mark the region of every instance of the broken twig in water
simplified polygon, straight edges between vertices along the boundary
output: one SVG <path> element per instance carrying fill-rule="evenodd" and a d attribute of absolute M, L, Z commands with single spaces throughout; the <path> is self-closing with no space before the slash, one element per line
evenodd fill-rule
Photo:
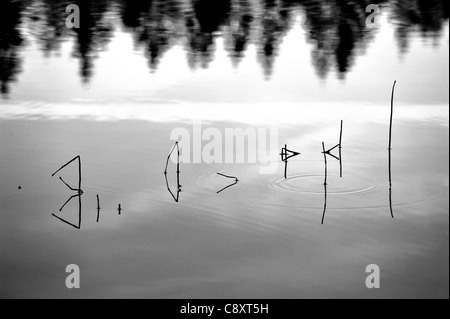
<path fill-rule="evenodd" d="M 99 195 L 97 194 L 96 198 L 97 196 L 97 223 L 99 222 L 100 212 L 101 207 L 100 209 Z"/>
<path fill-rule="evenodd" d="M 287 144 L 285 144 L 285 146 L 281 151 L 280 156 L 281 154 L 281 160 L 285 163 L 284 178 L 287 179 L 287 172 L 288 160 L 294 157 L 301 155 L 301 153 L 290 150 L 287 148 Z"/>
<path fill-rule="evenodd" d="M 339 144 L 336 145 L 330 149 L 326 151 L 324 149 L 323 153 L 332 157 L 339 161 L 340 167 L 340 175 L 341 179 L 343 175 L 342 160 L 342 145 L 343 127 L 343 122 L 341 119 L 341 126 L 340 133 Z M 337 147 L 339 150 L 339 157 L 338 157 L 331 153 L 332 151 L 336 149 Z"/>
<path fill-rule="evenodd" d="M 217 173 L 217 175 L 230 179 L 234 179 L 235 181 L 235 182 L 225 187 L 217 192 L 217 194 L 218 194 L 235 185 L 239 182 L 239 181 L 237 177 L 225 175 L 221 173 Z"/>
<path fill-rule="evenodd" d="M 52 174 L 52 178 L 53 177 L 62 170 L 72 163 L 78 160 L 78 188 L 73 188 L 60 177 L 59 179 L 71 190 L 76 192 L 76 194 L 71 196 L 62 206 L 59 211 L 61 212 L 68 203 L 74 198 L 78 197 L 78 225 L 73 224 L 62 218 L 54 214 L 52 216 L 69 225 L 77 229 L 81 229 L 81 205 L 82 207 L 81 198 L 82 194 L 83 196 L 82 183 L 82 173 L 81 160 L 80 156 L 77 156 L 59 168 L 56 172 Z"/>
<path fill-rule="evenodd" d="M 179 195 L 181 192 L 182 187 L 180 184 L 180 155 L 179 144 L 180 143 L 176 142 L 172 149 L 167 158 L 166 163 L 164 174 L 165 176 L 166 186 L 173 199 L 177 202 L 179 201 Z M 169 185 L 168 176 L 168 168 L 170 159 L 176 148 L 177 152 L 177 168 L 176 172 L 177 184 L 177 189 L 176 194 L 175 196 Z"/>

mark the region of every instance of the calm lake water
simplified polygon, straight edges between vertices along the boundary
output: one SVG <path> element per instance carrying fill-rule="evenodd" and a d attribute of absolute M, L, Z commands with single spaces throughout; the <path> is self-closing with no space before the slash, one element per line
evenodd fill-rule
<path fill-rule="evenodd" d="M 96 1 L 2 0 L 0 6 L 0 298 L 417 298 L 449 298 L 449 30 L 447 1 L 379 1 L 378 28 L 366 28 L 366 1 L 185 0 L 151 1 L 101 0 Z M 274 157 L 270 174 L 260 174 L 265 163 L 180 163 L 180 201 L 174 202 L 163 175 L 166 159 L 176 140 L 170 136 L 181 128 L 190 133 L 193 148 L 196 130 L 219 132 L 224 149 L 227 128 L 266 132 L 268 145 L 271 131 L 278 130 L 275 149 L 267 149 Z M 327 184 L 324 188 L 323 141 L 328 149 L 339 143 L 341 119 L 344 123 L 341 155 L 342 179 L 339 161 L 327 155 Z M 82 166 L 82 196 L 71 199 L 60 213 L 59 209 L 73 194 L 58 177 L 74 188 L 78 188 L 78 162 L 74 162 L 52 177 L 55 171 L 79 154 Z M 81 289 L 67 290 L 65 269 L 71 263 L 81 267 Z M 81 29 L 67 29 L 65 7 L 71 3 L 80 5 Z M 380 266 L 381 289 L 366 289 L 366 265 Z M 390 168 L 388 150 L 391 89 L 396 81 Z M 302 154 L 289 160 L 287 180 L 279 154 L 284 145 Z M 176 165 L 169 160 L 167 180 L 172 193 L 176 195 Z M 239 183 L 217 194 L 219 190 L 234 182 L 216 173 L 238 177 Z M 256 147 L 248 142 L 245 149 L 234 148 L 237 157 Z M 97 223 L 97 194 L 101 210 Z"/>

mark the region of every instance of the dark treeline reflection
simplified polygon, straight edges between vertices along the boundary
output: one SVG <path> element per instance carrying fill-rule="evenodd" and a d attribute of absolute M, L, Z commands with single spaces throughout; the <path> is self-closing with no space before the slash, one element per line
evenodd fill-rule
<path fill-rule="evenodd" d="M 19 56 L 19 51 L 24 41 L 19 31 L 19 27 L 22 15 L 22 5 L 20 2 L 8 1 L 1 1 L 0 4 L 0 90 L 2 95 L 8 94 L 10 89 L 9 86 L 10 82 L 15 81 L 17 75 L 20 71 L 22 62 Z"/>
<path fill-rule="evenodd" d="M 407 52 L 410 35 L 415 31 L 425 38 L 439 39 L 444 24 L 448 19 L 448 0 L 395 0 L 389 1 L 297 0 L 91 0 L 1 0 L 0 5 L 0 81 L 2 95 L 8 94 L 10 84 L 21 70 L 20 50 L 24 47 L 24 32 L 31 33 L 47 56 L 59 53 L 61 43 L 71 38 L 76 39 L 73 54 L 80 62 L 80 77 L 87 83 L 93 75 L 94 61 L 99 51 L 106 49 L 115 29 L 122 27 L 132 35 L 136 46 L 144 51 L 151 71 L 156 71 L 163 56 L 175 43 L 184 45 L 190 68 L 207 68 L 214 58 L 216 37 L 223 37 L 225 46 L 233 65 L 237 67 L 245 55 L 250 43 L 256 47 L 258 60 L 266 77 L 270 78 L 283 38 L 293 26 L 296 14 L 301 14 L 308 41 L 313 45 L 312 55 L 314 67 L 319 77 L 324 78 L 334 69 L 341 78 L 352 69 L 356 53 L 362 53 L 374 35 L 374 30 L 366 28 L 366 5 L 376 2 L 381 6 L 389 8 L 389 17 L 395 26 L 400 52 Z M 77 4 L 81 11 L 81 29 L 66 29 L 65 20 L 68 15 L 65 10 L 68 4 Z"/>
<path fill-rule="evenodd" d="M 113 35 L 114 27 L 112 23 L 107 21 L 110 16 L 112 2 L 108 0 L 97 0 L 93 1 L 81 0 L 60 1 L 52 0 L 23 0 L 27 3 L 26 15 L 29 19 L 30 29 L 41 45 L 41 49 L 48 55 L 59 50 L 60 44 L 70 36 L 76 37 L 76 46 L 72 55 L 80 60 L 80 75 L 84 83 L 88 82 L 92 75 L 93 65 L 93 60 L 97 57 L 97 53 L 105 48 Z M 79 6 L 80 10 L 80 22 L 81 28 L 77 29 L 68 29 L 66 26 L 66 17 L 70 14 L 66 12 L 66 7 L 70 4 L 75 4 Z"/>

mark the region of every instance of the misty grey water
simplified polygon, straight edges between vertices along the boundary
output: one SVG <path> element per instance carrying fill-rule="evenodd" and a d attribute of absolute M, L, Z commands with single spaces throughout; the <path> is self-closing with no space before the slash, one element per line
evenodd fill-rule
<path fill-rule="evenodd" d="M 449 41 L 448 4 L 442 1 L 381 1 L 378 29 L 366 28 L 365 2 L 222 0 L 207 4 L 205 0 L 142 1 L 98 0 L 87 6 L 78 1 L 0 1 L 0 33 L 0 297 L 5 298 L 391 298 L 448 298 L 449 284 Z M 193 140 L 195 125 L 225 133 L 226 129 L 278 130 L 273 173 L 261 174 L 262 163 L 180 163 L 181 192 L 177 203 L 168 191 L 163 173 L 167 157 L 175 142 L 170 134 L 184 128 Z M 78 165 L 73 163 L 52 178 L 52 173 L 79 154 L 82 165 L 82 206 L 75 197 L 59 213 L 59 209 L 73 193 L 58 178 L 73 186 L 78 184 Z M 340 121 L 344 120 L 341 179 L 339 162 L 329 156 L 326 195 L 322 141 L 331 149 L 339 140 Z M 81 30 L 65 28 L 65 7 L 70 3 L 81 4 Z M 71 263 L 81 267 L 81 289 L 67 290 L 65 269 Z M 391 88 L 397 80 L 392 137 L 390 194 L 388 148 Z M 381 272 L 381 289 L 366 288 L 366 265 L 377 264 Z M 284 165 L 278 154 L 285 145 L 302 154 L 288 161 L 288 179 L 284 179 Z M 176 194 L 176 166 L 169 161 L 168 182 Z M 216 173 L 238 177 L 239 183 L 218 193 L 232 182 Z M 52 213 L 77 226 L 81 210 L 80 230 L 60 220 Z M 249 142 L 244 150 L 234 149 L 240 156 L 253 146 Z M 101 209 L 97 223 L 97 194 Z"/>

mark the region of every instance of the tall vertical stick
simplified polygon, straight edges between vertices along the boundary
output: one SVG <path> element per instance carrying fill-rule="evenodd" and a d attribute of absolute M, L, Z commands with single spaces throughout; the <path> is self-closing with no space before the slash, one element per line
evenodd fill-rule
<path fill-rule="evenodd" d="M 391 161 L 392 141 L 393 114 L 394 112 L 394 101 L 395 89 L 397 81 L 395 81 L 393 85 L 392 91 L 391 102 L 391 112 L 390 119 L 389 140 L 389 144 L 388 153 L 389 161 L 388 159 L 389 180 L 389 203 L 391 215 L 392 219 L 394 216 L 392 204 L 392 182 Z"/>
<path fill-rule="evenodd" d="M 97 194 L 96 198 L 97 196 L 97 224 L 99 221 L 100 211 L 101 207 L 100 209 L 99 195 Z"/>
<path fill-rule="evenodd" d="M 321 225 L 325 224 L 324 223 L 327 207 L 327 186 L 328 185 L 324 184 L 325 195 L 324 208 L 322 218 Z"/>
<path fill-rule="evenodd" d="M 286 180 L 287 178 L 287 167 L 288 163 L 287 156 L 287 144 L 285 144 L 284 152 L 285 154 L 284 153 L 285 159 L 285 171 L 284 176 Z"/>
<path fill-rule="evenodd" d="M 391 163 L 391 151 L 390 148 L 388 152 L 389 158 L 388 168 L 389 170 L 389 202 L 391 217 L 394 218 L 393 208 L 392 199 L 392 180 Z"/>
<path fill-rule="evenodd" d="M 325 169 L 325 178 L 324 182 L 325 196 L 325 200 L 323 214 L 321 223 L 323 226 L 324 222 L 327 205 L 327 160 L 326 156 L 327 156 L 325 148 L 325 144 L 323 141 L 322 144 L 324 157 Z"/>
<path fill-rule="evenodd" d="M 324 142 L 322 142 L 323 150 L 324 157 L 325 169 L 325 180 L 324 185 L 327 185 L 327 162 L 326 153 L 325 146 Z"/>
<path fill-rule="evenodd" d="M 342 158 L 342 146 L 343 128 L 343 120 L 341 120 L 341 129 L 340 134 L 339 149 L 339 153 L 340 171 L 340 178 L 344 177 L 343 176 Z"/>
<path fill-rule="evenodd" d="M 79 186 L 78 191 L 81 192 L 82 192 L 82 171 L 81 157 L 79 156 L 78 155 L 79 171 Z M 79 206 L 79 229 L 81 229 L 82 218 L 81 211 L 81 204 L 82 206 L 81 195 L 83 193 L 81 193 L 79 197 L 78 196 Z"/>
<path fill-rule="evenodd" d="M 391 102 L 391 111 L 390 122 L 389 139 L 389 150 L 392 150 L 392 130 L 393 122 L 394 104 L 394 99 L 395 89 L 397 81 L 395 81 L 393 85 L 392 91 Z"/>
<path fill-rule="evenodd" d="M 177 190 L 181 189 L 180 188 L 180 147 L 177 141 Z"/>

